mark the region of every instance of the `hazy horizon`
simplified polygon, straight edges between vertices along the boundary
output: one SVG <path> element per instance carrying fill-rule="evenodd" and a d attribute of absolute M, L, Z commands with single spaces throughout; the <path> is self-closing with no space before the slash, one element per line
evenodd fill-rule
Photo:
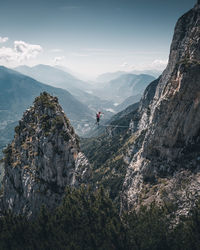
<path fill-rule="evenodd" d="M 97 1 L 85 0 L 56 0 L 30 1 L 20 0 L 18 1 L 10 0 L 1 3 L 0 16 L 1 27 L 0 40 L 0 64 L 12 68 L 21 65 L 33 66 L 39 64 L 54 65 L 60 65 L 89 78 L 93 78 L 103 73 L 119 71 L 144 70 L 157 70 L 162 71 L 166 66 L 171 42 L 175 24 L 178 18 L 193 7 L 197 0 L 169 0 L 166 2 L 155 0 L 108 0 Z"/>

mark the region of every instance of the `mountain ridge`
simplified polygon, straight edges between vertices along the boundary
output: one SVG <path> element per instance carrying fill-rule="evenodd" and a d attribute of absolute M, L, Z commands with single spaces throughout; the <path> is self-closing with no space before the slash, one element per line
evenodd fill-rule
<path fill-rule="evenodd" d="M 77 128 L 79 133 L 82 133 L 84 127 L 78 127 L 81 120 L 94 121 L 93 114 L 91 110 L 87 106 L 80 102 L 75 98 L 66 90 L 61 89 L 50 86 L 39 82 L 34 79 L 7 68 L 5 67 L 0 67 L 0 124 L 1 134 L 8 134 L 7 130 L 11 131 L 9 127 L 12 123 L 14 131 L 14 122 L 18 121 L 22 115 L 25 109 L 29 107 L 36 96 L 38 96 L 42 91 L 47 91 L 59 97 L 61 104 L 65 111 L 72 121 L 72 124 Z M 8 138 L 4 138 L 5 136 L 1 137 L 0 146 L 1 148 L 6 145 L 13 135 L 12 132 Z"/>
<path fill-rule="evenodd" d="M 59 68 L 48 65 L 46 65 L 41 64 L 33 67 L 23 66 L 15 68 L 16 70 L 43 83 L 47 84 L 51 86 L 64 89 L 68 91 L 78 100 L 86 106 L 95 113 L 99 109 L 100 109 L 109 116 L 111 116 L 110 112 L 107 112 L 106 109 L 113 108 L 113 103 L 110 101 L 106 101 L 102 99 L 100 99 L 97 91 L 96 95 L 92 94 L 91 92 L 92 85 L 84 81 L 80 80 L 71 74 Z"/>
<path fill-rule="evenodd" d="M 15 68 L 15 70 L 21 73 L 29 76 L 39 81 L 55 87 L 58 87 L 66 89 L 71 89 L 76 88 L 87 89 L 86 83 L 78 79 L 71 74 L 58 68 L 56 68 L 50 65 L 39 64 L 32 67 L 24 66 L 20 66 Z M 73 81 L 73 86 L 72 84 Z"/>
<path fill-rule="evenodd" d="M 135 96 L 139 94 L 142 95 L 147 85 L 155 79 L 153 76 L 144 74 L 139 75 L 131 74 L 123 74 L 118 77 L 110 81 L 105 84 L 104 88 L 101 87 L 97 88 L 96 93 L 94 89 L 94 94 L 98 93 L 100 97 L 104 96 L 104 100 L 105 99 L 111 100 L 116 103 L 121 103 L 126 99 L 131 96 Z"/>

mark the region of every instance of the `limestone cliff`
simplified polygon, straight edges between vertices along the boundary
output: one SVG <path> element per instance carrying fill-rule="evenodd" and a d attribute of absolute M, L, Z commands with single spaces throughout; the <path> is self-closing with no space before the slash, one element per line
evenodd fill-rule
<path fill-rule="evenodd" d="M 40 96 L 35 99 L 34 105 L 24 113 L 23 118 L 19 121 L 19 125 L 15 129 L 15 136 L 13 141 L 4 152 L 4 156 L 5 173 L 3 181 L 3 193 L 2 202 L 3 210 L 10 210 L 17 214 L 24 214 L 30 216 L 34 216 L 43 204 L 51 209 L 55 208 L 62 200 L 65 190 L 66 185 L 76 186 L 81 184 L 87 182 L 90 174 L 90 168 L 87 159 L 80 151 L 78 138 L 75 133 L 73 128 L 58 102 L 58 99 L 44 92 Z"/>
<path fill-rule="evenodd" d="M 199 1 L 194 8 L 180 18 L 177 22 L 171 47 L 168 66 L 160 78 L 153 95 L 145 105 L 144 100 L 141 102 L 140 119 L 137 125 L 135 142 L 132 147 L 133 156 L 129 165 L 123 186 L 122 207 L 129 209 L 140 206 L 142 204 L 148 204 L 154 201 L 174 206 L 179 214 L 188 212 L 191 206 L 200 195 L 200 94 L 200 6 Z"/>

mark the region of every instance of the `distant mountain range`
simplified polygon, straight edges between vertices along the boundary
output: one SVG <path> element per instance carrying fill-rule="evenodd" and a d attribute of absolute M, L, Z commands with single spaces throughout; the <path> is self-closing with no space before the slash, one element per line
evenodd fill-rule
<path fill-rule="evenodd" d="M 129 72 L 123 71 L 110 72 L 99 75 L 96 79 L 97 82 L 102 83 L 108 82 L 117 78 L 121 76 L 121 75 L 132 74 L 140 75 L 141 74 L 145 74 L 154 76 L 155 78 L 159 77 L 162 73 L 162 71 L 156 70 L 133 70 Z"/>
<path fill-rule="evenodd" d="M 96 79 L 96 82 L 101 83 L 109 82 L 110 81 L 117 78 L 122 75 L 125 74 L 127 74 L 127 72 L 123 71 L 119 71 L 115 72 L 110 72 L 99 75 Z"/>
<path fill-rule="evenodd" d="M 88 106 L 94 113 L 98 110 L 100 109 L 104 112 L 109 109 L 114 107 L 112 102 L 108 100 L 108 101 L 103 100 L 103 95 L 101 100 L 99 97 L 97 92 L 97 96 L 94 95 L 91 90 L 92 86 L 86 82 L 80 80 L 75 77 L 70 73 L 66 72 L 67 69 L 66 69 L 62 67 L 53 67 L 48 65 L 44 65 L 40 64 L 33 67 L 24 66 L 20 66 L 14 69 L 17 71 L 21 73 L 31 77 L 43 83 L 45 83 L 52 86 L 61 88 L 67 90 L 75 97 L 81 102 Z M 111 112 L 106 112 L 109 117 L 111 116 Z"/>
<path fill-rule="evenodd" d="M 87 106 L 79 101 L 74 97 L 66 90 L 58 88 L 53 87 L 42 83 L 20 73 L 2 66 L 0 68 L 0 135 L 4 135 L 8 134 L 8 131 L 13 131 L 14 126 L 16 125 L 16 121 L 18 121 L 22 115 L 23 112 L 31 105 L 33 101 L 41 92 L 46 91 L 58 97 L 61 105 L 78 133 L 82 134 L 84 130 L 84 124 L 82 123 L 80 127 L 80 122 L 85 121 L 93 121 L 94 114 Z M 7 136 L 0 136 L 0 147 L 4 145 L 6 141 Z"/>
<path fill-rule="evenodd" d="M 12 70 L 4 67 L 0 67 L 0 105 L 1 109 L 16 112 L 16 114 L 23 112 L 25 108 L 32 103 L 35 97 L 43 91 L 46 91 L 54 95 L 58 96 L 61 103 L 64 109 L 72 119 L 79 118 L 85 118 L 85 117 L 89 118 L 91 112 L 88 107 L 80 102 L 75 98 L 67 91 L 63 89 L 53 87 L 42 83 L 32 78 Z"/>
<path fill-rule="evenodd" d="M 0 148 L 4 147 L 13 137 L 13 129 L 16 125 L 22 114 L 29 107 L 33 101 L 41 92 L 46 91 L 55 96 L 58 96 L 60 103 L 63 107 L 67 115 L 70 119 L 77 133 L 82 136 L 89 131 L 91 126 L 94 123 L 95 113 L 98 109 L 104 112 L 104 121 L 109 120 L 114 113 L 113 112 L 120 111 L 129 105 L 138 101 L 139 101 L 143 91 L 153 77 L 146 75 L 140 75 L 140 76 L 129 74 L 119 76 L 118 78 L 106 84 L 106 88 L 98 90 L 92 90 L 93 94 L 86 92 L 86 86 L 90 86 L 86 83 L 77 79 L 70 74 L 59 69 L 46 65 L 38 65 L 31 68 L 27 66 L 21 66 L 15 69 L 18 71 L 9 69 L 5 67 L 0 67 Z M 66 87 L 66 84 L 77 93 L 76 98 L 66 90 L 47 85 L 41 82 L 42 81 L 49 84 L 53 84 L 58 87 Z M 113 101 L 117 102 L 119 98 L 123 102 L 119 105 L 115 107 Z M 107 96 L 108 100 L 102 100 Z M 115 96 L 119 95 L 116 100 L 115 100 Z M 31 77 L 41 80 L 36 80 Z"/>
<path fill-rule="evenodd" d="M 49 65 L 45 65 L 41 64 L 33 67 L 23 66 L 16 67 L 15 70 L 21 73 L 31 77 L 39 81 L 55 87 L 66 89 L 69 91 L 74 92 L 76 91 L 76 89 L 86 90 L 90 87 L 87 83 L 80 80 L 75 77 L 71 74 L 65 71 L 58 68 L 53 67 Z"/>
<path fill-rule="evenodd" d="M 155 78 L 150 75 L 142 74 L 138 75 L 134 74 L 128 74 L 127 72 L 121 71 L 116 72 L 112 73 L 105 73 L 98 77 L 96 84 L 92 85 L 84 81 L 80 80 L 73 76 L 71 71 L 67 73 L 67 69 L 60 67 L 53 67 L 49 65 L 44 65 L 40 64 L 33 67 L 24 66 L 20 66 L 14 69 L 17 71 L 33 78 L 40 82 L 42 82 L 52 86 L 62 88 L 67 90 L 75 97 L 81 102 L 88 106 L 94 112 L 101 110 L 106 113 L 110 117 L 112 113 L 109 111 L 120 111 L 127 106 L 136 102 L 140 99 L 146 86 Z M 116 104 L 114 103 L 120 104 L 122 105 L 116 108 Z"/>
<path fill-rule="evenodd" d="M 136 94 L 138 95 L 134 95 L 127 98 L 120 104 L 115 107 L 115 111 L 119 112 L 127 108 L 128 106 L 136 103 L 139 102 L 142 96 L 142 94 Z"/>
<path fill-rule="evenodd" d="M 139 95 L 142 96 L 143 92 L 150 82 L 151 82 L 156 79 L 153 76 L 144 74 L 139 75 L 131 74 L 123 74 L 113 80 L 109 81 L 107 84 L 104 84 L 104 87 L 97 89 L 99 90 L 94 90 L 94 96 L 98 94 L 100 98 L 104 97 L 104 99 L 112 100 L 114 103 L 118 103 L 119 104 L 123 102 L 128 98 L 131 96 L 135 96 Z M 133 104 L 131 103 L 129 102 L 129 104 Z"/>
<path fill-rule="evenodd" d="M 159 70 L 132 70 L 131 73 L 134 74 L 145 74 L 155 76 L 153 77 L 157 78 L 161 75 L 163 71 Z"/>

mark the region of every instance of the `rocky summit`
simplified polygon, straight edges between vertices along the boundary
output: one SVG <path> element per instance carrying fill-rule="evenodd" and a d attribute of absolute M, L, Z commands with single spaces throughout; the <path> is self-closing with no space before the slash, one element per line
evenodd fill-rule
<path fill-rule="evenodd" d="M 187 214 L 191 207 L 200 195 L 200 3 L 198 1 L 194 8 L 180 18 L 177 22 L 171 47 L 168 65 L 161 77 L 156 84 L 151 84 L 146 90 L 138 111 L 140 118 L 135 127 L 135 132 L 136 138 L 131 150 L 133 155 L 128 168 L 123 186 L 122 204 L 122 208 L 130 210 L 131 208 L 149 204 L 153 202 L 164 204 L 169 207 L 172 206 L 176 209 L 177 214 Z M 151 99 L 146 102 L 148 95 Z M 152 96 L 147 93 L 153 93 Z"/>
<path fill-rule="evenodd" d="M 74 130 L 64 112 L 58 102 L 58 99 L 45 92 L 35 99 L 33 106 L 24 113 L 23 118 L 19 121 L 19 125 L 15 129 L 15 136 L 13 141 L 4 151 L 4 162 L 5 172 L 3 182 L 2 210 L 6 211 L 10 210 L 16 214 L 23 214 L 29 216 L 34 216 L 40 209 L 43 204 L 51 210 L 60 204 L 64 194 L 66 186 L 78 186 L 85 183 L 90 174 L 90 168 L 86 157 L 80 151 L 79 144 L 79 140 Z"/>

